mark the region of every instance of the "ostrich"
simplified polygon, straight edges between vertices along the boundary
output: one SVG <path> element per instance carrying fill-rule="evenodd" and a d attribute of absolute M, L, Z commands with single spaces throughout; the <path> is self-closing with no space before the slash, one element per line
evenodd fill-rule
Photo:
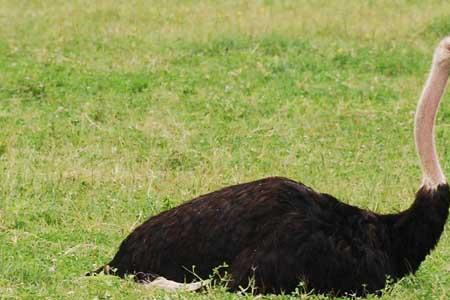
<path fill-rule="evenodd" d="M 449 187 L 438 160 L 434 139 L 434 126 L 437 110 L 447 82 L 450 70 L 450 36 L 440 42 L 434 54 L 431 71 L 420 98 L 415 116 L 415 141 L 423 175 L 423 179 L 413 203 L 407 210 L 393 214 L 379 214 L 344 203 L 325 193 L 319 193 L 299 182 L 280 177 L 271 177 L 247 183 L 230 186 L 198 197 L 150 218 L 128 235 L 110 263 L 95 272 L 110 272 L 122 277 L 132 273 L 139 281 L 170 289 L 185 287 L 196 290 L 199 286 L 195 279 L 208 277 L 216 267 L 226 263 L 225 270 L 230 277 L 226 287 L 233 292 L 251 285 L 255 293 L 290 293 L 302 282 L 309 291 L 336 295 L 351 294 L 364 296 L 368 293 L 379 293 L 385 286 L 387 277 L 395 280 L 416 271 L 421 263 L 438 242 L 447 219 L 450 201 Z"/>

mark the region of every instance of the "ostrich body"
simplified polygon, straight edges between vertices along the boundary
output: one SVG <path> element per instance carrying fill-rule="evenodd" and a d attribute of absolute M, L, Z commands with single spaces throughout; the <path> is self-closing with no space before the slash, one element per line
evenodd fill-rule
<path fill-rule="evenodd" d="M 387 276 L 395 280 L 415 271 L 438 242 L 447 219 L 450 201 L 449 187 L 440 167 L 434 144 L 434 123 L 440 100 L 446 85 L 450 68 L 450 36 L 442 41 L 436 49 L 430 74 L 419 101 L 415 117 L 415 139 L 423 173 L 423 181 L 410 208 L 400 213 L 383 215 L 342 203 L 330 195 L 317 192 L 299 182 L 279 177 L 271 177 L 248 183 L 231 186 L 199 197 L 152 217 L 134 230 L 122 243 L 117 253 L 108 265 L 117 275 L 136 274 L 138 278 L 151 279 L 160 276 L 166 278 L 168 282 L 193 282 L 197 277 L 207 278 L 216 267 L 226 263 L 226 270 L 230 276 L 229 289 L 233 291 L 247 287 L 252 280 L 256 293 L 290 293 L 303 281 L 308 290 L 320 293 L 331 293 L 336 295 L 348 293 L 362 295 L 383 289 Z"/>

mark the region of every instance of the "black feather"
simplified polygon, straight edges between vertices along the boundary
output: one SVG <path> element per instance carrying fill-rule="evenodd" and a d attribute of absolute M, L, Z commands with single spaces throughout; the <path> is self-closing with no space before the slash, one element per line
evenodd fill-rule
<path fill-rule="evenodd" d="M 232 186 L 201 196 L 151 218 L 134 230 L 121 244 L 119 250 L 109 265 L 120 277 L 129 274 L 156 274 L 178 282 L 196 280 L 191 271 L 195 265 L 195 274 L 206 279 L 215 267 L 227 263 L 230 276 L 229 288 L 233 290 L 247 286 L 253 277 L 257 293 L 291 293 L 302 281 L 308 289 L 320 293 L 331 293 L 337 295 L 348 293 L 363 295 L 383 289 L 387 276 L 395 280 L 409 273 L 415 272 L 428 253 L 435 247 L 440 237 L 447 219 L 450 200 L 449 185 L 441 185 L 435 190 L 420 189 L 412 206 L 407 210 L 397 214 L 381 215 L 340 202 L 330 195 L 319 193 L 300 183 L 284 178 L 274 177 Z"/>

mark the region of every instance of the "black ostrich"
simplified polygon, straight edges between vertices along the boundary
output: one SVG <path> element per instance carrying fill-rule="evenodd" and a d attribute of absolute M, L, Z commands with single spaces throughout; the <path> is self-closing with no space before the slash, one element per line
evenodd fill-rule
<path fill-rule="evenodd" d="M 151 218 L 134 230 L 121 244 L 119 250 L 110 263 L 96 272 L 111 270 L 117 275 L 135 274 L 137 278 L 170 289 L 183 286 L 194 290 L 198 285 L 181 283 L 195 281 L 198 277 L 207 278 L 216 267 L 226 263 L 229 276 L 228 288 L 235 291 L 252 283 L 255 293 L 291 293 L 302 281 L 308 290 L 320 293 L 364 295 L 382 290 L 388 277 L 394 280 L 416 271 L 421 263 L 438 242 L 447 219 L 450 200 L 450 191 L 436 154 L 434 140 L 434 123 L 440 100 L 445 88 L 450 70 L 450 36 L 441 41 L 435 52 L 431 71 L 421 96 L 415 116 L 415 140 L 423 172 L 423 181 L 410 208 L 400 213 L 383 215 L 343 203 L 328 194 L 316 192 L 303 184 L 286 178 L 274 177 L 232 186 L 201 196 Z"/>

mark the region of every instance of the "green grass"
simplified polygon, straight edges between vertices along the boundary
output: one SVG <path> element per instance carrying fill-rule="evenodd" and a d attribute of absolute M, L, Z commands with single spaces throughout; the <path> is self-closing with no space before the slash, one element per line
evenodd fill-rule
<path fill-rule="evenodd" d="M 346 202 L 380 212 L 394 212 L 408 207 L 420 182 L 420 171 L 412 137 L 412 115 L 430 64 L 432 52 L 439 39 L 450 32 L 450 4 L 446 1 L 126 1 L 47 1 L 0 1 L 0 298 L 134 299 L 139 298 L 172 299 L 229 299 L 254 298 L 248 295 L 238 296 L 216 287 L 203 294 L 165 294 L 112 276 L 84 277 L 85 273 L 108 261 L 126 235 L 149 216 L 175 206 L 195 196 L 228 185 L 272 175 L 286 176 L 336 196 Z M 450 299 L 450 228 L 448 224 L 438 247 L 423 263 L 418 273 L 388 287 L 382 299 Z M 438 118 L 437 137 L 438 150 L 446 173 L 450 173 L 450 96 L 445 96 Z M 320 298 L 299 293 L 296 298 Z"/>

